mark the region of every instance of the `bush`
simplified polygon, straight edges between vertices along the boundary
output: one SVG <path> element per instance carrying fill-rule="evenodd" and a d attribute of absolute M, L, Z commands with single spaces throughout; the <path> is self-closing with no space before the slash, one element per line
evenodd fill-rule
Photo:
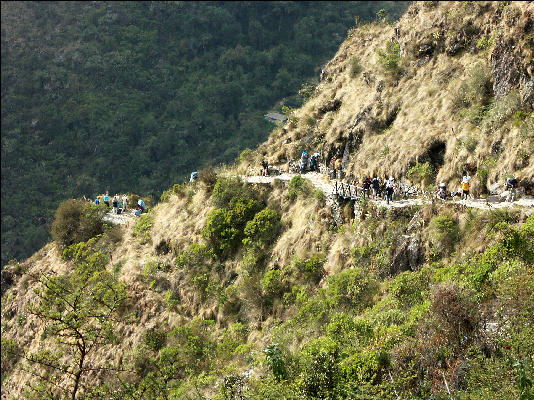
<path fill-rule="evenodd" d="M 324 206 L 326 202 L 326 196 L 324 192 L 320 189 L 316 189 L 314 192 L 314 197 L 321 206 Z"/>
<path fill-rule="evenodd" d="M 240 154 L 237 158 L 237 161 L 240 163 L 244 161 L 249 161 L 252 159 L 253 153 L 251 149 L 247 148 L 245 148 Z"/>
<path fill-rule="evenodd" d="M 362 71 L 362 67 L 357 56 L 352 56 L 349 61 L 350 71 L 350 76 L 353 78 L 357 77 L 361 72 Z"/>
<path fill-rule="evenodd" d="M 226 208 L 230 206 L 230 202 L 234 199 L 240 198 L 247 199 L 253 199 L 258 198 L 257 192 L 251 187 L 247 185 L 244 185 L 239 177 L 232 177 L 228 178 L 224 177 L 220 177 L 215 184 L 212 196 L 212 201 L 215 207 L 222 208 Z"/>
<path fill-rule="evenodd" d="M 446 251 L 451 252 L 453 246 L 460 238 L 458 225 L 456 221 L 452 219 L 452 217 L 445 215 L 441 216 L 438 216 L 433 219 L 430 224 L 431 230 L 430 234 L 432 240 L 437 247 L 441 251 Z"/>
<path fill-rule="evenodd" d="M 378 61 L 382 68 L 385 73 L 392 75 L 396 75 L 400 73 L 400 69 L 399 64 L 401 56 L 400 55 L 400 44 L 396 42 L 387 42 L 385 49 L 378 49 L 377 52 L 378 57 Z"/>
<path fill-rule="evenodd" d="M 411 180 L 420 182 L 424 187 L 433 179 L 434 173 L 433 169 L 429 162 L 421 163 L 417 162 L 414 166 L 409 169 L 406 174 L 406 177 Z"/>
<path fill-rule="evenodd" d="M 76 243 L 84 242 L 104 232 L 104 223 L 103 218 L 106 212 L 106 205 L 100 205 L 90 204 L 81 200 L 70 199 L 60 204 L 56 211 L 54 220 L 52 224 L 51 233 L 54 240 L 62 247 L 66 247 Z"/>
<path fill-rule="evenodd" d="M 141 244 L 145 244 L 151 241 L 151 230 L 153 223 L 153 217 L 151 213 L 142 214 L 139 218 L 134 228 L 134 232 L 135 236 L 139 238 Z"/>
<path fill-rule="evenodd" d="M 303 260 L 296 257 L 293 261 L 293 266 L 300 274 L 304 275 L 304 278 L 308 281 L 310 281 L 315 284 L 319 283 L 323 277 L 325 273 L 323 266 L 326 260 L 324 254 L 319 253 L 308 259 Z"/>
<path fill-rule="evenodd" d="M 361 310 L 373 304 L 373 298 L 378 289 L 378 282 L 360 268 L 352 268 L 328 277 L 325 295 L 331 305 L 336 308 L 340 308 L 350 310 L 357 309 Z"/>
<path fill-rule="evenodd" d="M 312 188 L 310 183 L 304 178 L 300 175 L 295 175 L 297 176 L 293 177 L 289 183 L 289 188 L 288 197 L 292 200 L 296 199 L 299 194 L 307 197 L 311 192 Z"/>
<path fill-rule="evenodd" d="M 209 190 L 213 189 L 217 181 L 217 175 L 214 170 L 212 166 L 209 166 L 199 171 L 198 177 L 201 183 L 202 182 Z"/>
<path fill-rule="evenodd" d="M 166 333 L 162 330 L 157 329 L 153 328 L 146 331 L 143 336 L 143 342 L 147 348 L 155 352 L 159 351 L 160 349 L 164 347 L 166 343 L 167 337 Z"/>
<path fill-rule="evenodd" d="M 246 237 L 243 241 L 244 244 L 249 246 L 254 245 L 261 247 L 267 246 L 274 242 L 281 228 L 280 216 L 275 211 L 268 208 L 266 208 L 256 214 L 253 219 L 247 222 L 244 231 Z"/>
<path fill-rule="evenodd" d="M 282 357 L 281 352 L 277 344 L 272 344 L 267 346 L 264 350 L 264 354 L 266 355 L 267 362 L 271 371 L 275 377 L 278 382 L 286 378 L 287 372 L 285 367 L 285 363 Z"/>
<path fill-rule="evenodd" d="M 281 296 L 285 290 L 285 286 L 282 279 L 282 274 L 280 270 L 270 270 L 266 272 L 261 281 L 262 290 L 266 297 L 270 299 L 276 298 Z"/>
<path fill-rule="evenodd" d="M 192 243 L 181 253 L 177 259 L 177 267 L 189 270 L 198 270 L 202 267 L 208 263 L 213 256 L 213 252 L 205 245 L 201 245 L 196 243 Z"/>
<path fill-rule="evenodd" d="M 493 96 L 493 88 L 491 80 L 491 72 L 487 64 L 475 64 L 472 69 L 468 71 L 466 80 L 462 82 L 456 94 L 453 104 L 453 109 L 456 110 L 468 107 L 473 108 L 468 112 L 463 114 L 473 123 L 478 123 L 484 117 L 487 107 L 490 103 Z"/>

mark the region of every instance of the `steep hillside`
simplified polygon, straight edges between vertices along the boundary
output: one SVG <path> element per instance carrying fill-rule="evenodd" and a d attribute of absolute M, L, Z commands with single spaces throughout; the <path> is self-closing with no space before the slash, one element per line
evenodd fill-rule
<path fill-rule="evenodd" d="M 164 192 L 158 205 L 120 227 L 102 223 L 103 207 L 71 200 L 56 210 L 54 241 L 23 262 L 12 262 L 2 272 L 2 398 L 141 399 L 453 399 L 472 400 L 531 398 L 534 343 L 534 209 L 511 204 L 498 209 L 479 210 L 449 201 L 387 209 L 372 201 L 344 201 L 314 188 L 299 175 L 287 182 L 275 179 L 268 183 L 245 184 L 236 175 L 258 173 L 261 157 L 284 168 L 304 150 L 322 152 L 324 162 L 340 152 L 345 173 L 358 178 L 367 173 L 404 177 L 416 161 L 434 168 L 426 175 L 413 172 L 409 175 L 428 184 L 436 179 L 455 182 L 465 163 L 473 164 L 475 180 L 482 181 L 481 169 L 487 167 L 487 186 L 511 173 L 522 175 L 523 181 L 531 180 L 532 110 L 528 91 L 532 59 L 522 55 L 532 35 L 531 4 L 457 3 L 416 2 L 395 27 L 381 22 L 354 29 L 322 74 L 322 81 L 308 101 L 256 151 L 244 151 L 236 166 L 202 170 L 198 182 L 173 186 Z M 481 76 L 460 72 L 491 58 L 495 60 L 514 56 L 519 74 L 507 93 L 497 95 L 507 69 Z M 437 44 L 418 66 L 410 62 L 408 46 L 421 47 L 422 32 L 432 36 L 434 24 L 443 34 L 444 53 Z M 390 74 L 376 66 L 376 50 L 384 47 L 393 34 L 400 43 L 400 58 Z M 496 57 L 498 42 L 514 38 L 516 45 L 507 56 Z M 458 114 L 450 109 L 454 92 L 461 89 L 466 84 Z M 457 68 L 448 80 L 437 77 L 450 64 Z M 489 97 L 475 98 L 480 86 Z M 473 75 L 483 80 L 482 86 L 472 84 Z M 484 27 L 488 45 L 477 34 Z M 493 28 L 504 33 L 490 40 Z M 479 121 L 470 118 L 479 106 Z M 456 55 L 446 55 L 458 45 Z M 67 236 L 74 225 L 80 229 Z"/>
<path fill-rule="evenodd" d="M 157 197 L 171 183 L 185 179 L 190 172 L 211 164 L 230 162 L 246 147 L 253 147 L 265 140 L 272 126 L 262 116 L 281 102 L 294 106 L 301 103 L 297 93 L 302 83 L 316 76 L 321 65 L 333 55 L 357 16 L 369 21 L 381 7 L 390 10 L 393 19 L 406 9 L 407 2 L 140 2 L 27 2 L 2 2 L 2 158 L 2 265 L 12 258 L 25 258 L 46 243 L 53 211 L 64 198 L 96 195 L 104 191 L 129 191 Z"/>
<path fill-rule="evenodd" d="M 533 180 L 534 118 L 532 114 L 534 99 L 534 32 L 533 19 L 534 5 L 530 2 L 420 2 L 410 8 L 398 24 L 369 24 L 352 31 L 335 56 L 321 73 L 321 82 L 305 105 L 294 112 L 291 123 L 272 133 L 268 141 L 260 147 L 260 153 L 249 165 L 258 165 L 260 157 L 267 155 L 270 163 L 282 163 L 297 158 L 303 150 L 321 153 L 324 161 L 329 162 L 335 156 L 343 158 L 343 168 L 348 180 L 360 180 L 366 176 L 385 176 L 404 177 L 414 166 L 428 164 L 429 168 L 416 168 L 412 170 L 413 181 L 457 183 L 466 166 L 476 178 L 473 187 L 475 194 L 483 194 L 495 182 L 502 183 L 505 177 L 518 173 L 531 191 Z"/>

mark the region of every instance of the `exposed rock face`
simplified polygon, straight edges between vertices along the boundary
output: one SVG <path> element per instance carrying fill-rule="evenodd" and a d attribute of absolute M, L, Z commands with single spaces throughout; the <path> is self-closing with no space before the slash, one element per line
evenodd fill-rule
<path fill-rule="evenodd" d="M 333 111 L 337 111 L 341 106 L 342 102 L 339 98 L 334 100 L 330 101 L 320 107 L 318 110 L 321 115 L 327 113 L 325 112 Z"/>
<path fill-rule="evenodd" d="M 397 240 L 397 243 L 391 261 L 390 272 L 392 276 L 407 270 L 415 270 L 424 260 L 421 248 L 421 242 L 418 236 L 401 235 Z"/>
<path fill-rule="evenodd" d="M 521 76 L 521 65 L 517 57 L 514 52 L 515 46 L 515 41 L 510 38 L 504 42 L 502 39 L 498 39 L 491 55 L 491 61 L 493 81 L 493 90 L 497 98 L 505 95 L 512 89 L 518 86 Z"/>

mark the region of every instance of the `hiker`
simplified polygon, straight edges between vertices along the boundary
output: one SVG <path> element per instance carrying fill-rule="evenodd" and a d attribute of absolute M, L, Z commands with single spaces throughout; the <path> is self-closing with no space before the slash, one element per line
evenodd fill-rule
<path fill-rule="evenodd" d="M 441 182 L 436 192 L 436 197 L 439 199 L 446 200 L 447 196 L 446 186 L 445 183 Z"/>
<path fill-rule="evenodd" d="M 336 158 L 334 166 L 335 168 L 337 180 L 342 178 L 342 158 L 338 157 L 339 158 Z"/>
<path fill-rule="evenodd" d="M 389 204 L 391 200 L 392 202 L 393 197 L 394 189 L 395 182 L 393 177 L 391 175 L 390 177 L 386 184 L 386 196 L 387 204 Z"/>
<path fill-rule="evenodd" d="M 191 173 L 189 183 L 191 183 L 195 182 L 198 178 L 198 173 L 199 172 L 195 171 Z"/>
<path fill-rule="evenodd" d="M 136 208 L 135 213 L 134 211 L 135 216 L 137 216 L 142 215 L 140 214 L 144 211 L 143 210 L 139 204 Z"/>
<path fill-rule="evenodd" d="M 141 199 L 139 199 L 138 201 L 138 205 L 140 208 L 142 213 L 143 212 L 146 210 L 146 206 L 143 200 Z"/>
<path fill-rule="evenodd" d="M 107 191 L 106 194 L 104 197 L 104 202 L 109 209 L 110 206 L 109 198 L 109 194 Z"/>
<path fill-rule="evenodd" d="M 125 211 L 127 208 L 127 196 L 125 195 L 123 195 L 122 198 L 123 211 Z"/>
<path fill-rule="evenodd" d="M 362 183 L 362 195 L 364 199 L 366 196 L 369 197 L 370 188 L 371 184 L 371 181 L 369 177 L 365 177 Z"/>
<path fill-rule="evenodd" d="M 520 177 L 511 177 L 513 178 L 508 178 L 506 181 L 506 190 L 508 191 L 507 202 L 512 202 L 516 200 L 516 195 L 519 178 Z"/>
<path fill-rule="evenodd" d="M 302 174 L 304 173 L 307 167 L 308 161 L 308 156 L 306 151 L 303 151 L 300 159 L 299 166 L 299 173 Z"/>
<path fill-rule="evenodd" d="M 116 194 L 113 198 L 112 204 L 113 206 L 113 210 L 116 214 L 117 213 L 118 205 L 118 195 Z"/>
<path fill-rule="evenodd" d="M 373 196 L 375 200 L 378 198 L 378 194 L 380 185 L 379 179 L 380 178 L 376 177 L 371 180 L 371 185 Z"/>
<path fill-rule="evenodd" d="M 262 160 L 261 164 L 262 166 L 262 171 L 261 175 L 263 176 L 267 176 L 269 175 L 268 168 L 268 162 L 266 160 Z"/>
<path fill-rule="evenodd" d="M 122 204 L 119 197 L 117 195 L 118 200 L 117 203 L 117 207 L 116 212 L 117 214 L 121 214 L 123 210 L 122 205 Z"/>
<path fill-rule="evenodd" d="M 461 198 L 464 199 L 464 198 L 467 200 L 469 196 L 470 184 L 471 178 L 466 171 L 465 173 L 464 171 L 464 175 L 462 179 L 462 194 Z"/>
<path fill-rule="evenodd" d="M 99 205 L 100 204 L 100 200 L 98 195 L 97 198 L 96 196 L 94 203 L 95 201 L 95 205 Z"/>
<path fill-rule="evenodd" d="M 313 153 L 310 160 L 310 171 L 318 171 L 317 161 L 318 153 Z"/>

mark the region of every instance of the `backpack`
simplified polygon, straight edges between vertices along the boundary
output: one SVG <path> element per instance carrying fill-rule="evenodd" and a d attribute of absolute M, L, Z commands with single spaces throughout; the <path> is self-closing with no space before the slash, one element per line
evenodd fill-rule
<path fill-rule="evenodd" d="M 512 187 L 513 188 L 515 188 L 517 186 L 517 182 L 518 183 L 516 178 L 509 178 L 507 181 L 508 185 Z"/>

